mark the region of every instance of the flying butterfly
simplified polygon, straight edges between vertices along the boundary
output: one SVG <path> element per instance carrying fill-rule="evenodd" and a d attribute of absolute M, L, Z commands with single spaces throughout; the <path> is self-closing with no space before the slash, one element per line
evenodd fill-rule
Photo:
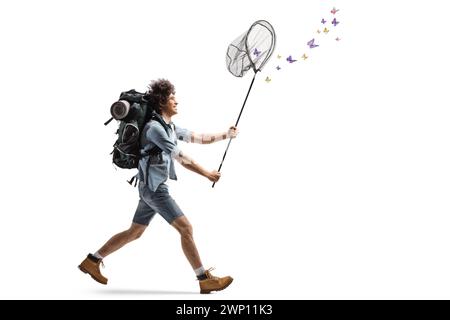
<path fill-rule="evenodd" d="M 334 6 L 332 10 L 331 11 L 331 12 L 333 15 L 336 14 L 339 10 L 340 9 L 336 9 Z"/>
<path fill-rule="evenodd" d="M 279 59 L 283 58 L 282 57 L 282 56 L 278 54 L 277 57 Z"/>
<path fill-rule="evenodd" d="M 336 28 L 337 24 L 339 24 L 339 20 L 338 22 L 335 17 L 332 22 L 332 23 Z"/>
<path fill-rule="evenodd" d="M 253 53 L 257 58 L 261 53 L 261 51 L 258 51 L 256 47 L 253 52 Z"/>
<path fill-rule="evenodd" d="M 301 58 L 303 58 L 305 60 L 309 57 L 305 55 L 307 54 L 303 54 Z"/>
<path fill-rule="evenodd" d="M 321 23 L 324 24 L 326 23 L 326 20 L 323 18 L 322 17 Z"/>
<path fill-rule="evenodd" d="M 290 54 L 288 58 L 285 59 L 290 63 L 292 63 L 297 61 L 298 60 L 294 60 Z"/>
<path fill-rule="evenodd" d="M 279 70 L 282 68 L 279 66 L 277 66 L 276 69 Z"/>
<path fill-rule="evenodd" d="M 313 39 L 307 42 L 307 44 L 310 48 L 314 48 L 320 46 L 314 43 L 315 39 L 313 37 Z"/>
<path fill-rule="evenodd" d="M 316 31 L 319 35 L 321 33 L 320 29 L 317 29 L 317 31 Z"/>
<path fill-rule="evenodd" d="M 338 41 L 342 40 L 338 37 L 334 40 Z"/>
<path fill-rule="evenodd" d="M 271 82 L 271 78 L 270 78 L 267 76 L 265 80 L 267 83 Z"/>
<path fill-rule="evenodd" d="M 326 28 L 324 28 L 323 32 L 326 34 L 330 31 Z"/>

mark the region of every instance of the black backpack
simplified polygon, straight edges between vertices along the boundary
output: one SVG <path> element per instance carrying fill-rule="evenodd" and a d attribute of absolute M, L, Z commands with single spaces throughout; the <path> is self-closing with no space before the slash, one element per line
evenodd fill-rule
<path fill-rule="evenodd" d="M 151 120 L 156 120 L 162 124 L 167 132 L 169 128 L 161 118 L 157 116 L 146 97 L 146 94 L 140 93 L 134 90 L 130 90 L 121 93 L 118 101 L 112 104 L 110 110 L 112 117 L 103 125 L 107 125 L 114 119 L 119 120 L 119 126 L 117 131 L 118 137 L 113 146 L 114 148 L 111 153 L 113 157 L 113 163 L 120 168 L 130 169 L 137 168 L 140 158 L 161 153 L 162 151 L 159 147 L 155 146 L 145 154 L 141 155 L 140 135 L 146 123 Z M 134 179 L 128 182 L 131 184 Z"/>

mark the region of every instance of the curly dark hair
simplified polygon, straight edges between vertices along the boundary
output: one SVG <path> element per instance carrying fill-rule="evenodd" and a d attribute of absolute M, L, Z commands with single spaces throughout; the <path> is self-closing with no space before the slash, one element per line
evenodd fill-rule
<path fill-rule="evenodd" d="M 175 87 L 171 82 L 166 79 L 159 79 L 157 80 L 153 80 L 148 86 L 148 90 L 146 94 L 146 98 L 149 102 L 152 107 L 157 113 L 161 114 L 161 106 L 166 104 L 171 94 L 175 94 Z"/>

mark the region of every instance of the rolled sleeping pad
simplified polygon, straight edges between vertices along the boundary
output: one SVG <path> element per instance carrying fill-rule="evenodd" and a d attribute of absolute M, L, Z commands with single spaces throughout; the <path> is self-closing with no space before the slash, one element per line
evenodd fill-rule
<path fill-rule="evenodd" d="M 115 102 L 111 105 L 110 112 L 113 118 L 117 120 L 121 120 L 125 118 L 128 114 L 130 110 L 130 104 L 128 101 L 124 100 L 120 100 Z"/>

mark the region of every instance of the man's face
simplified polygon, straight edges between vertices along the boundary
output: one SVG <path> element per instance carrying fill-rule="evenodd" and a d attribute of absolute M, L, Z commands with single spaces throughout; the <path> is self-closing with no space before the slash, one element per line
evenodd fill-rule
<path fill-rule="evenodd" d="M 172 116 L 178 113 L 177 108 L 178 103 L 174 94 L 171 94 L 166 104 L 162 107 L 162 111 L 170 116 Z"/>

